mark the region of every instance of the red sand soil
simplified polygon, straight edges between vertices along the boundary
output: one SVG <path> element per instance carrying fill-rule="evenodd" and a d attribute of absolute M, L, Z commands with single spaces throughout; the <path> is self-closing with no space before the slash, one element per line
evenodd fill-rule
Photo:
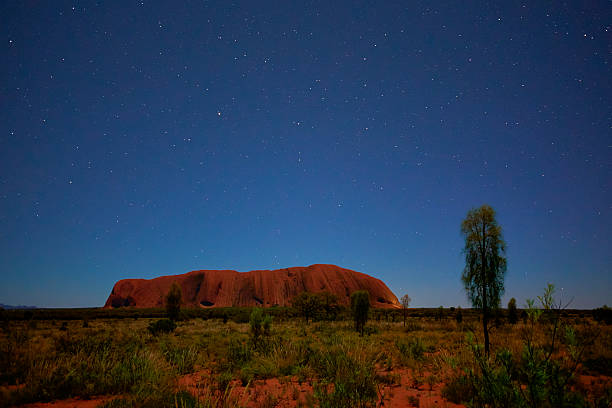
<path fill-rule="evenodd" d="M 254 408 L 266 405 L 274 405 L 266 403 L 274 400 L 278 408 L 292 408 L 297 407 L 299 403 L 305 404 L 308 398 L 312 398 L 313 388 L 311 384 L 305 382 L 299 383 L 296 378 L 289 378 L 281 380 L 273 378 L 265 380 L 257 380 L 245 387 L 237 380 L 233 381 L 229 387 L 229 397 L 231 401 L 240 403 L 241 405 Z M 410 370 L 394 370 L 385 374 L 399 375 L 400 384 L 389 385 L 380 387 L 378 400 L 376 405 L 393 408 L 408 407 L 429 408 L 433 407 L 450 408 L 465 408 L 465 406 L 451 403 L 440 396 L 444 383 L 435 384 L 431 389 L 427 384 L 416 387 Z M 211 381 L 210 372 L 207 370 L 182 377 L 179 381 L 179 387 L 188 391 L 194 395 L 202 398 L 211 395 L 210 387 Z"/>
<path fill-rule="evenodd" d="M 298 406 L 298 403 L 306 403 L 308 397 L 312 395 L 313 391 L 313 387 L 309 384 L 305 382 L 300 383 L 294 378 L 287 378 L 280 380 L 277 378 L 262 380 L 257 380 L 244 387 L 239 380 L 235 380 L 230 383 L 227 392 L 227 399 L 233 402 L 236 402 L 243 406 L 255 408 L 265 405 L 271 405 L 266 402 L 272 401 L 276 401 L 275 407 L 282 408 L 293 408 Z M 204 398 L 209 397 L 213 394 L 217 397 L 221 396 L 223 392 L 215 391 L 211 391 L 211 379 L 209 370 L 205 370 L 182 377 L 179 381 L 179 388 L 186 390 L 196 397 Z"/>
<path fill-rule="evenodd" d="M 408 369 L 395 369 L 385 374 L 395 375 L 399 376 L 399 384 L 395 384 L 383 387 L 379 393 L 379 398 L 384 402 L 382 406 L 395 408 L 404 407 L 408 407 L 429 408 L 433 407 L 454 408 L 465 408 L 465 405 L 455 404 L 442 398 L 441 393 L 444 383 L 438 383 L 430 385 L 425 383 L 416 385 L 413 373 Z M 427 378 L 427 373 L 423 373 L 423 377 Z"/>
<path fill-rule="evenodd" d="M 265 380 L 257 380 L 245 387 L 237 380 L 233 381 L 228 388 L 229 399 L 234 402 L 247 407 L 273 406 L 281 408 L 294 408 L 301 404 L 305 404 L 310 397 L 312 401 L 313 388 L 311 384 L 305 382 L 299 383 L 296 378 L 289 378 L 283 379 L 273 378 Z M 399 383 L 379 387 L 377 406 L 396 408 L 408 407 L 419 408 L 465 408 L 464 405 L 449 402 L 440 395 L 445 384 L 441 382 L 430 385 L 426 383 L 416 385 L 413 373 L 408 369 L 395 369 L 389 372 L 381 372 L 382 375 L 391 375 L 399 377 Z M 187 390 L 195 396 L 202 398 L 211 396 L 210 386 L 212 382 L 210 371 L 205 370 L 182 377 L 179 381 L 179 388 Z M 579 380 L 589 391 L 599 387 L 608 387 L 612 385 L 612 378 L 603 376 L 594 377 L 590 376 L 581 376 Z M 424 372 L 421 379 L 427 378 L 428 373 Z M 276 404 L 270 404 L 271 400 Z"/>
<path fill-rule="evenodd" d="M 74 398 L 49 402 L 41 403 L 35 403 L 24 405 L 23 404 L 22 408 L 94 408 L 117 397 L 115 396 L 100 396 L 87 399 Z"/>
<path fill-rule="evenodd" d="M 273 378 L 265 380 L 257 380 L 245 387 L 237 380 L 232 381 L 228 388 L 229 400 L 239 403 L 243 406 L 254 408 L 266 405 L 282 408 L 296 408 L 299 403 L 304 404 L 312 397 L 313 386 L 305 382 L 300 383 L 294 378 L 281 379 Z M 416 385 L 412 372 L 408 369 L 395 369 L 381 374 L 398 375 L 400 384 L 386 385 L 380 388 L 377 406 L 396 408 L 404 407 L 423 408 L 465 408 L 464 405 L 450 403 L 440 396 L 444 383 L 438 383 L 431 386 L 427 384 Z M 178 388 L 186 390 L 197 397 L 204 398 L 214 395 L 219 396 L 219 392 L 211 391 L 212 379 L 210 370 L 203 370 L 179 378 Z M 43 403 L 36 403 L 24 405 L 20 408 L 94 408 L 118 396 L 100 396 L 89 399 L 81 399 L 77 398 Z M 600 388 L 604 389 L 612 385 L 612 377 L 583 375 L 578 378 L 579 385 L 590 391 L 594 391 Z M 269 404 L 273 400 L 275 404 Z"/>
<path fill-rule="evenodd" d="M 117 281 L 105 304 L 105 308 L 131 306 L 140 308 L 163 307 L 165 303 L 165 297 L 174 281 L 181 286 L 184 304 L 189 307 L 274 306 L 288 306 L 293 298 L 301 292 L 329 292 L 337 295 L 339 303 L 346 305 L 350 304 L 350 294 L 357 290 L 366 290 L 370 293 L 371 306 L 378 308 L 401 308 L 396 297 L 382 281 L 368 275 L 333 265 L 318 264 L 305 267 L 297 267 L 275 270 L 257 270 L 243 273 L 231 270 L 199 270 L 180 275 L 164 276 L 149 280 L 141 279 L 128 279 Z"/>

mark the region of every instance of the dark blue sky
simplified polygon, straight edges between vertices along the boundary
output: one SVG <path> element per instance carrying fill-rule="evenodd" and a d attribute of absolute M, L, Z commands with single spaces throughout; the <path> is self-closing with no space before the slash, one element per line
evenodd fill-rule
<path fill-rule="evenodd" d="M 612 196 L 611 192 L 612 118 L 612 7 L 609 2 L 339 2 L 81 2 L 4 2 L 0 7 L 2 50 L 0 101 L 0 303 L 52 306 L 102 306 L 116 280 L 182 273 L 196 269 L 270 269 L 328 262 L 381 277 L 398 297 L 408 292 L 415 306 L 468 305 L 460 279 L 463 263 L 460 223 L 470 208 L 487 203 L 495 208 L 507 242 L 508 268 L 504 304 L 513 296 L 522 305 L 552 281 L 577 308 L 589 308 L 612 303 Z"/>

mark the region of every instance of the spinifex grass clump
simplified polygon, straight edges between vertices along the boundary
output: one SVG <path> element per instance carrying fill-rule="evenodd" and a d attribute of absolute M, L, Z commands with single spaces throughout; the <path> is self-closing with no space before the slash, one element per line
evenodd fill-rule
<path fill-rule="evenodd" d="M 185 346 L 168 341 L 164 341 L 159 344 L 163 355 L 168 362 L 180 374 L 186 374 L 192 372 L 195 364 L 198 359 L 198 353 L 195 346 Z"/>
<path fill-rule="evenodd" d="M 395 340 L 395 345 L 399 353 L 400 357 L 400 361 L 402 364 L 406 364 L 412 360 L 420 361 L 423 360 L 426 349 L 425 345 L 422 340 L 418 337 L 413 337 L 408 340 L 401 339 Z"/>
<path fill-rule="evenodd" d="M 9 395 L 10 402 L 14 403 L 58 399 L 79 396 L 85 397 L 103 394 L 119 394 L 141 389 L 145 385 L 151 389 L 165 383 L 167 366 L 159 355 L 146 348 L 145 344 L 138 335 L 114 331 L 104 331 L 74 334 L 67 331 L 53 334 L 48 340 L 30 339 L 20 347 L 27 351 L 19 359 L 20 370 L 14 373 L 18 382 L 26 385 Z"/>
<path fill-rule="evenodd" d="M 377 385 L 380 381 L 376 374 L 375 359 L 372 355 L 368 355 L 367 348 L 357 344 L 348 345 L 341 341 L 336 347 L 321 350 L 312 358 L 311 363 L 319 375 L 319 380 L 315 385 L 315 397 L 321 407 L 365 407 L 374 406 L 377 398 Z"/>

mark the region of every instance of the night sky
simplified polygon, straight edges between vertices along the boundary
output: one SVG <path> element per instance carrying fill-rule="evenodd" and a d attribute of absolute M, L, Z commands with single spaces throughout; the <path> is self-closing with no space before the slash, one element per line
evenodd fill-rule
<path fill-rule="evenodd" d="M 590 308 L 612 303 L 612 69 L 612 7 L 609 2 L 353 2 L 118 2 L 3 1 L 0 10 L 2 48 L 0 107 L 0 303 L 55 307 L 102 306 L 117 279 L 148 278 L 200 269 L 232 269 L 243 271 L 329 263 L 377 276 L 399 297 L 408 292 L 415 307 L 469 306 L 460 278 L 464 264 L 460 224 L 469 209 L 487 203 L 495 209 L 507 243 L 508 270 L 503 304 L 515 296 L 520 307 L 552 281 L 574 308 Z"/>

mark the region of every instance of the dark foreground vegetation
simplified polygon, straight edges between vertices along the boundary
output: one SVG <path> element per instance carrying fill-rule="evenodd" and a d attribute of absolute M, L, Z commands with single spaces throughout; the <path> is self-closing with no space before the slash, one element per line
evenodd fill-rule
<path fill-rule="evenodd" d="M 298 406 L 346 407 L 389 406 L 419 406 L 419 402 L 434 398 L 444 406 L 505 407 L 609 407 L 612 400 L 612 327 L 605 323 L 610 310 L 602 308 L 594 312 L 532 309 L 516 311 L 516 323 L 510 323 L 507 310 L 495 312 L 491 318 L 491 351 L 489 357 L 484 353 L 478 312 L 463 309 L 408 309 L 405 326 L 402 310 L 370 310 L 367 321 L 363 326 L 352 319 L 351 310 L 339 308 L 310 315 L 308 325 L 296 308 L 253 309 L 243 308 L 181 310 L 176 321 L 167 319 L 166 309 L 51 309 L 2 311 L 2 330 L 0 334 L 0 407 L 75 397 L 111 396 L 100 403 L 106 407 L 169 407 Z"/>
<path fill-rule="evenodd" d="M 78 320 L 83 321 L 125 319 L 155 319 L 166 318 L 168 314 L 166 308 L 138 308 L 125 307 L 121 308 L 54 308 L 20 309 L 0 310 L 0 323 L 5 325 L 10 321 L 65 321 Z M 179 320 L 200 319 L 206 320 L 215 319 L 248 324 L 253 307 L 226 307 L 224 308 L 181 308 Z M 612 309 L 606 306 L 594 310 L 566 309 L 562 311 L 562 316 L 573 321 L 581 319 L 590 319 L 600 322 L 612 323 Z M 441 312 L 444 319 L 454 320 L 458 309 L 452 308 L 410 308 L 407 313 L 407 318 L 425 318 L 438 319 Z M 402 322 L 404 314 L 403 309 L 372 309 L 369 313 L 369 322 Z M 331 313 L 326 310 L 314 311 L 313 320 L 337 321 L 351 320 L 351 312 L 348 307 L 336 306 Z M 272 307 L 265 309 L 266 314 L 272 316 L 275 321 L 282 321 L 303 318 L 303 314 L 294 307 Z M 466 319 L 478 319 L 480 315 L 479 311 L 472 309 L 459 309 Z M 494 314 L 493 319 L 501 321 L 508 317 L 508 310 L 501 310 Z M 519 320 L 527 315 L 525 309 L 518 309 Z"/>

